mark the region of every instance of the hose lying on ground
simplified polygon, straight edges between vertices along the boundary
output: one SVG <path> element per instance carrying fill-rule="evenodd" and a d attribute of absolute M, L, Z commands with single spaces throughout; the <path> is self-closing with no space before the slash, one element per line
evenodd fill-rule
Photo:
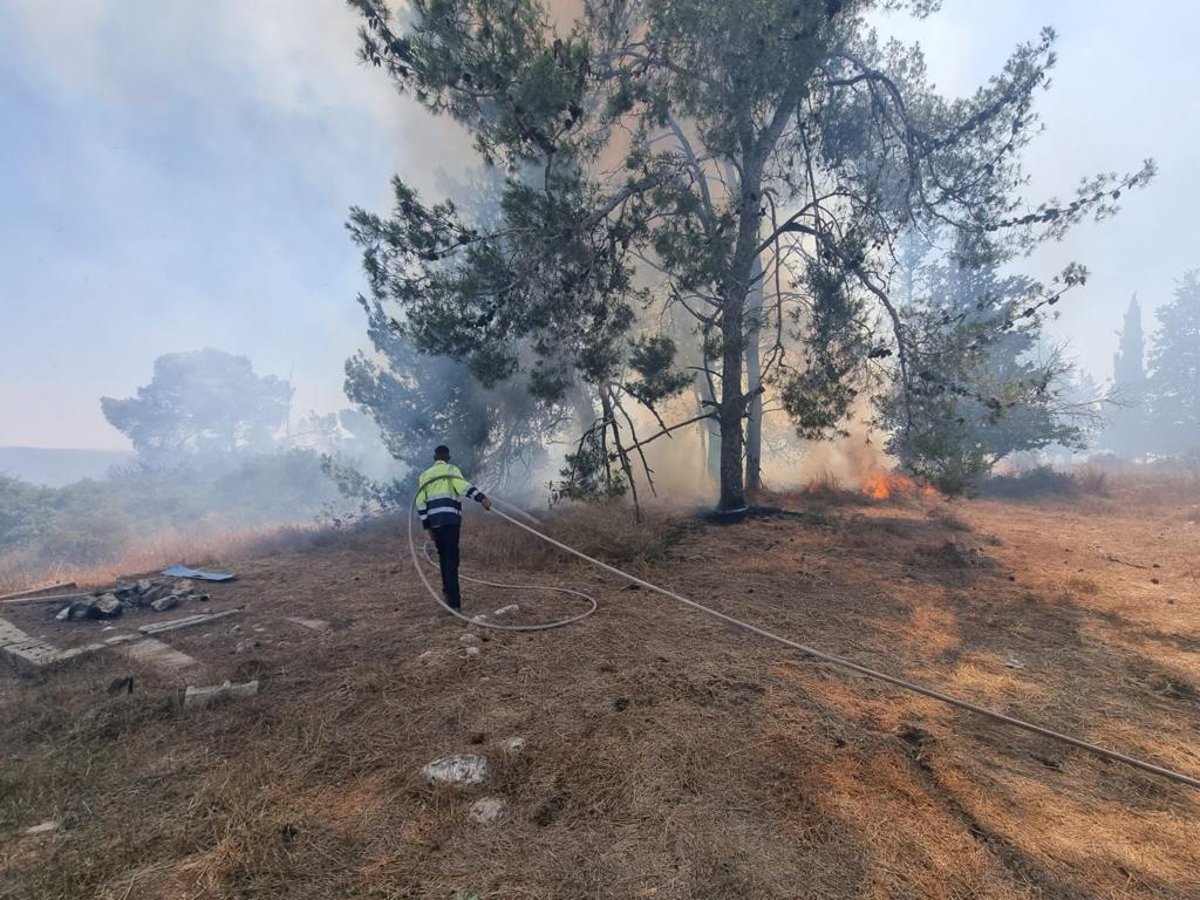
<path fill-rule="evenodd" d="M 979 715 L 1086 751 L 1102 758 L 1118 762 L 1190 787 L 1200 789 L 1199 779 L 986 708 L 818 650 L 738 619 L 630 574 L 581 552 L 494 507 L 495 514 L 543 541 L 610 573 L 683 604 L 692 609 L 796 650 L 806 657 L 821 661 Z M 592 606 L 581 615 L 544 625 L 521 626 L 505 625 L 471 619 L 444 604 L 423 571 L 416 553 L 411 515 L 409 521 L 409 541 L 414 563 L 422 580 L 432 596 L 443 608 L 467 622 L 489 628 L 511 631 L 533 631 L 559 627 L 578 621 L 596 610 L 596 601 L 588 595 L 567 589 L 536 586 L 539 590 L 553 590 L 584 597 Z M 493 585 L 526 589 L 533 586 Z M 483 584 L 493 584 L 472 579 Z"/>

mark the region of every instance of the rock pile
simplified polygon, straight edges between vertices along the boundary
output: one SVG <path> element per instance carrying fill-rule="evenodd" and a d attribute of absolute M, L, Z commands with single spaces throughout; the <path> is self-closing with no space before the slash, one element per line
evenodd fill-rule
<path fill-rule="evenodd" d="M 72 599 L 57 611 L 55 618 L 60 621 L 116 618 L 129 609 L 146 608 L 161 612 L 190 601 L 208 601 L 209 595 L 196 589 L 194 582 L 188 580 L 142 579 L 128 585 L 120 585 L 108 591 L 99 591 Z"/>

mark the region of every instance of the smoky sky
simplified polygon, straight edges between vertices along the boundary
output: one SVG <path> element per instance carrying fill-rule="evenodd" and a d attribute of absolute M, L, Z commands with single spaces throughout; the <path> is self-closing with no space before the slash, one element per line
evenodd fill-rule
<path fill-rule="evenodd" d="M 126 442 L 100 416 L 99 396 L 127 396 L 149 379 L 155 356 L 210 346 L 250 356 L 258 371 L 294 379 L 297 413 L 343 407 L 342 363 L 365 339 L 365 320 L 352 298 L 363 289 L 359 258 L 343 227 L 350 205 L 385 208 L 394 171 L 432 189 L 439 168 L 468 158 L 461 137 L 397 97 L 380 72 L 360 67 L 355 57 L 355 19 L 340 0 L 226 0 L 165 4 L 151 0 L 5 0 L 0 9 L 0 338 L 0 445 L 123 447 Z M 1187 2 L 945 0 L 942 12 L 921 23 L 884 15 L 877 26 L 924 45 L 931 75 L 944 93 L 961 96 L 999 69 L 1012 46 L 1051 24 L 1061 35 L 1054 84 L 1038 103 L 1046 131 L 1029 150 L 1030 196 L 1069 194 L 1082 174 L 1137 168 L 1147 155 L 1158 160 L 1161 174 L 1150 188 L 1125 198 L 1121 215 L 1040 250 L 1024 269 L 1044 278 L 1076 259 L 1093 270 L 1088 287 L 1071 297 L 1054 329 L 1095 377 L 1108 378 L 1122 311 L 1136 290 L 1153 331 L 1152 313 L 1185 269 L 1200 266 L 1195 210 L 1200 208 L 1199 79 L 1200 12 Z"/>

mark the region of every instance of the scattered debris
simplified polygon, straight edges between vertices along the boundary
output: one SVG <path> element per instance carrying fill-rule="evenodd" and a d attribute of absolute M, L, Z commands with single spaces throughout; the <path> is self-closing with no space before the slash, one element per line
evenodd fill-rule
<path fill-rule="evenodd" d="M 219 582 L 225 582 L 235 580 L 237 576 L 231 573 L 221 573 L 201 571 L 177 564 L 163 570 L 161 574 L 173 577 Z"/>
<path fill-rule="evenodd" d="M 1017 669 L 1026 669 L 1026 663 L 1016 656 L 1010 654 L 1005 661 L 1005 665 L 1010 668 Z"/>
<path fill-rule="evenodd" d="M 156 611 L 166 611 L 188 600 L 208 601 L 208 594 L 197 591 L 191 582 L 175 583 L 168 581 L 141 579 L 130 585 L 121 585 L 106 591 L 99 591 L 88 594 L 65 595 L 58 599 L 70 601 L 59 609 L 55 617 L 59 621 L 73 621 L 85 619 L 103 619 L 116 618 L 128 610 L 138 608 L 150 608 Z"/>
<path fill-rule="evenodd" d="M 23 834 L 29 836 L 45 834 L 56 831 L 59 827 L 58 821 L 48 820 L 25 830 Z"/>
<path fill-rule="evenodd" d="M 504 816 L 505 804 L 502 799 L 495 797 L 486 797 L 477 801 L 472 805 L 470 813 L 472 820 L 478 824 L 489 825 L 498 823 Z"/>
<path fill-rule="evenodd" d="M 240 612 L 240 609 L 236 608 L 216 613 L 202 613 L 178 619 L 144 625 L 138 628 L 139 634 L 150 635 L 175 630 L 212 621 Z"/>
<path fill-rule="evenodd" d="M 429 784 L 446 784 L 464 786 L 479 784 L 487 777 L 487 758 L 482 756 L 466 754 L 440 758 L 426 765 L 421 771 L 422 778 Z"/>
<path fill-rule="evenodd" d="M 77 603 L 72 603 L 58 611 L 54 618 L 58 621 L 65 621 L 86 618 L 90 610 L 94 607 L 94 603 L 89 603 L 79 602 Z"/>
<path fill-rule="evenodd" d="M 256 680 L 239 684 L 234 684 L 227 680 L 223 684 L 216 686 L 203 687 L 187 686 L 184 698 L 184 709 L 205 707 L 224 700 L 257 695 L 260 683 Z"/>
<path fill-rule="evenodd" d="M 515 604 L 511 604 L 496 610 L 493 615 L 498 618 L 515 613 L 519 611 L 519 605 Z"/>
<path fill-rule="evenodd" d="M 106 593 L 99 598 L 95 604 L 95 609 L 104 617 L 115 617 L 120 615 L 123 611 L 123 604 L 114 594 Z"/>
<path fill-rule="evenodd" d="M 294 617 L 286 617 L 284 620 L 315 631 L 323 631 L 328 630 L 331 626 L 329 622 L 323 620 Z"/>
<path fill-rule="evenodd" d="M 153 600 L 150 605 L 153 610 L 160 612 L 165 611 L 175 607 L 179 601 L 179 596 L 172 594 Z"/>

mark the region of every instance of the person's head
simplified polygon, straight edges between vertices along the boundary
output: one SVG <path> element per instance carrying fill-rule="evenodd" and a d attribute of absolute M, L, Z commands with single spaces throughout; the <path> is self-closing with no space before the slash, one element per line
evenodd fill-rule
<path fill-rule="evenodd" d="M 438 445 L 434 451 L 434 457 L 435 461 L 450 461 L 450 449 L 445 445 Z"/>

